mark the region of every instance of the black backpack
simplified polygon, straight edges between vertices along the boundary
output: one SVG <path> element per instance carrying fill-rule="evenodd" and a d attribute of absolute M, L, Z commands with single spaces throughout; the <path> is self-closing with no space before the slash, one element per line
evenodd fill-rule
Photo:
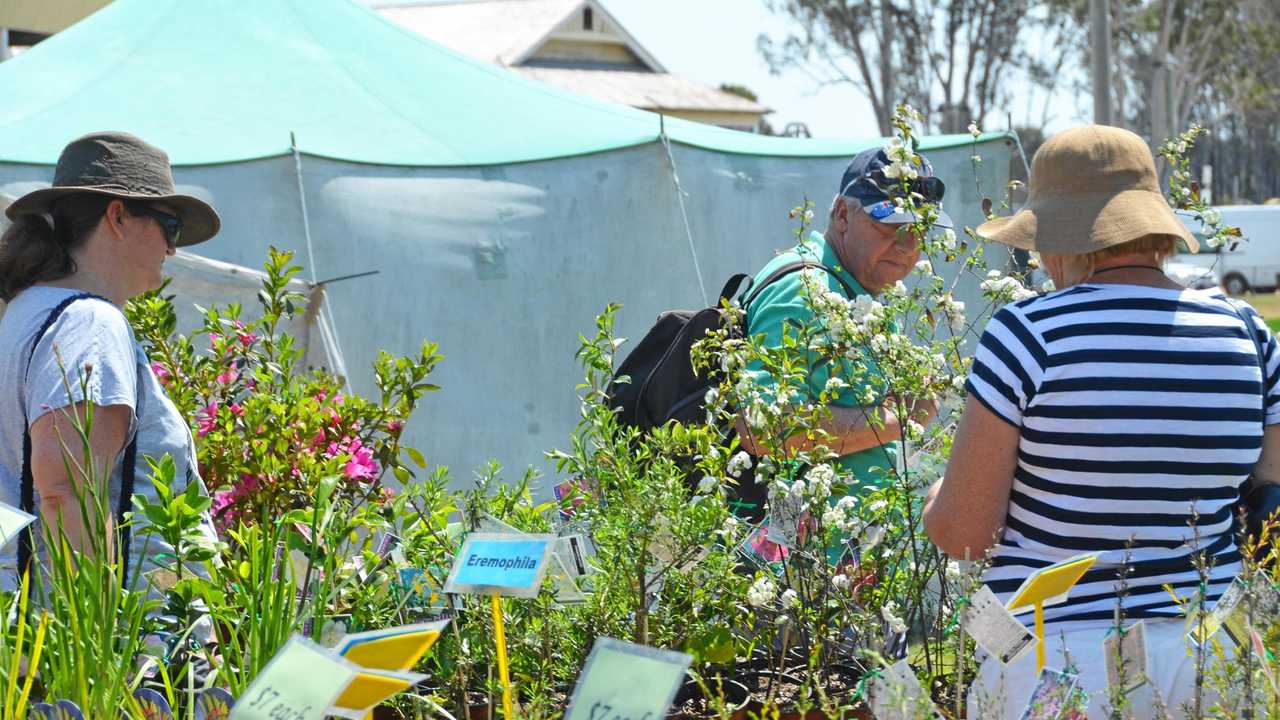
<path fill-rule="evenodd" d="M 653 326 L 621 363 L 608 389 L 610 405 L 617 410 L 620 422 L 646 432 L 674 420 L 685 424 L 705 422 L 705 398 L 707 391 L 719 383 L 718 372 L 700 373 L 695 370 L 691 356 L 692 345 L 720 328 L 726 321 L 722 304 L 737 295 L 743 282 L 748 281 L 740 304 L 746 311 L 759 293 L 782 277 L 809 267 L 820 268 L 836 277 L 850 299 L 855 292 L 833 269 L 817 263 L 798 261 L 779 267 L 754 289 L 746 274 L 735 274 L 725 283 L 716 306 L 699 310 L 672 310 L 661 313 Z M 744 501 L 747 495 L 760 495 L 759 488 L 749 492 L 750 479 L 745 474 L 740 480 L 739 494 Z M 731 336 L 744 337 L 746 329 L 745 323 L 731 329 Z M 630 382 L 619 382 L 625 376 Z"/>

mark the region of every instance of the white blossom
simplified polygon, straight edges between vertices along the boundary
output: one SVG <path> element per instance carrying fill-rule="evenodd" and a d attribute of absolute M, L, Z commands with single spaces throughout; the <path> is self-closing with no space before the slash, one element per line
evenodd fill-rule
<path fill-rule="evenodd" d="M 1203 214 L 1203 221 L 1207 224 L 1217 226 L 1221 221 L 1221 215 L 1219 211 L 1214 209 L 1208 209 Z"/>
<path fill-rule="evenodd" d="M 836 574 L 831 581 L 833 585 L 837 590 L 846 591 L 852 586 L 852 582 L 850 578 L 843 574 Z"/>
<path fill-rule="evenodd" d="M 849 387 L 848 383 L 836 376 L 830 376 L 825 385 L 825 391 L 829 393 L 836 393 L 841 390 Z"/>
<path fill-rule="evenodd" d="M 970 122 L 967 127 L 967 131 L 975 138 L 977 138 L 981 135 L 981 131 L 975 122 Z"/>
<path fill-rule="evenodd" d="M 780 600 L 782 607 L 799 607 L 800 603 L 798 594 L 794 589 L 788 588 L 781 595 Z"/>
<path fill-rule="evenodd" d="M 740 451 L 731 457 L 726 466 L 726 472 L 734 478 L 738 478 L 744 470 L 750 469 L 752 462 L 751 456 L 745 451 Z"/>
<path fill-rule="evenodd" d="M 946 579 L 952 582 L 959 582 L 963 575 L 961 568 L 958 562 L 954 560 L 949 560 L 946 565 L 945 570 Z"/>
<path fill-rule="evenodd" d="M 714 476 L 708 475 L 704 475 L 699 482 L 697 492 L 703 494 L 708 494 L 716 491 L 720 484 L 718 479 Z"/>
<path fill-rule="evenodd" d="M 733 536 L 736 532 L 739 525 L 737 518 L 732 515 L 728 515 L 725 519 L 720 531 L 722 535 Z"/>
<path fill-rule="evenodd" d="M 957 242 L 954 230 L 950 229 L 944 229 L 941 234 L 941 241 L 944 248 L 950 252 L 954 252 L 957 248 Z"/>
<path fill-rule="evenodd" d="M 881 615 L 893 633 L 898 634 L 906 632 L 907 628 L 906 624 L 898 615 L 899 611 L 895 601 L 887 601 L 881 609 Z"/>
<path fill-rule="evenodd" d="M 755 607 L 761 607 L 768 604 L 775 598 L 777 591 L 777 587 L 773 580 L 764 576 L 760 576 L 747 591 L 747 601 L 750 606 Z"/>
<path fill-rule="evenodd" d="M 917 262 L 914 268 L 916 272 L 926 275 L 932 275 L 934 272 L 932 264 L 929 259 L 925 258 Z"/>

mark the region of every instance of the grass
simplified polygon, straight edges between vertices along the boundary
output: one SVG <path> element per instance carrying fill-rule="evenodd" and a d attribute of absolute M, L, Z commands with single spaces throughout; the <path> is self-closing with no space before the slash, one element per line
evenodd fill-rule
<path fill-rule="evenodd" d="M 1280 292 L 1266 292 L 1262 293 L 1246 293 L 1242 298 L 1258 311 L 1263 317 L 1273 332 L 1280 333 Z"/>

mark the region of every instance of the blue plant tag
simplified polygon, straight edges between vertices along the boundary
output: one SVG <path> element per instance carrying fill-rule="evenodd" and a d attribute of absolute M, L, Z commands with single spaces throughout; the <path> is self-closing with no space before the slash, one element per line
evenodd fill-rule
<path fill-rule="evenodd" d="M 59 700 L 55 705 L 55 713 L 53 717 L 57 720 L 85 720 L 85 716 L 76 703 L 69 700 Z"/>
<path fill-rule="evenodd" d="M 445 593 L 466 594 L 495 594 L 529 598 L 537 595 L 547 570 L 548 560 L 556 538 L 548 534 L 510 535 L 487 533 L 470 533 L 464 542 L 457 556 L 444 589 Z"/>
<path fill-rule="evenodd" d="M 138 701 L 143 717 L 147 720 L 173 720 L 173 713 L 165 697 L 155 690 L 148 688 L 141 688 L 134 692 L 134 698 Z"/>
<path fill-rule="evenodd" d="M 55 720 L 56 716 L 56 709 L 54 705 L 47 703 L 38 703 L 31 706 L 28 711 L 28 716 L 29 720 Z"/>
<path fill-rule="evenodd" d="M 201 692 L 196 700 L 195 711 L 195 720 L 227 720 L 234 705 L 234 699 L 228 691 L 222 688 L 210 688 Z"/>

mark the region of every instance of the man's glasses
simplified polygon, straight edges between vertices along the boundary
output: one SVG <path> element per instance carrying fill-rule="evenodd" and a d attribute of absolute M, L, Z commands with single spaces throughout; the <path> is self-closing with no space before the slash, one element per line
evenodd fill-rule
<path fill-rule="evenodd" d="M 179 242 L 183 226 L 183 222 L 180 217 L 158 210 L 146 205 L 139 204 L 131 206 L 130 210 L 136 215 L 144 215 L 157 221 L 164 231 L 169 249 L 175 250 Z"/>

